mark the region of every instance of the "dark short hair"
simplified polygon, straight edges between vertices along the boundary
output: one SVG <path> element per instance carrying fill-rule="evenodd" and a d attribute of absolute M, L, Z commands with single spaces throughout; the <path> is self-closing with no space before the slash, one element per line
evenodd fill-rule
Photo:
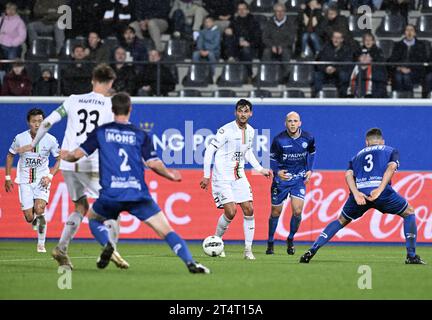
<path fill-rule="evenodd" d="M 413 28 L 416 33 L 417 31 L 417 29 L 415 25 L 410 23 L 406 25 L 404 29 L 404 32 L 408 26 L 409 28 L 409 26 Z"/>
<path fill-rule="evenodd" d="M 237 5 L 237 9 L 239 5 L 245 5 L 248 10 L 250 10 L 250 7 L 248 3 L 242 0 L 238 2 Z"/>
<path fill-rule="evenodd" d="M 136 32 L 134 28 L 130 26 L 129 26 L 125 28 L 123 32 L 124 33 L 128 30 L 135 34 L 136 34 Z"/>
<path fill-rule="evenodd" d="M 92 76 L 92 80 L 93 80 L 100 83 L 106 83 L 108 82 L 116 79 L 116 75 L 113 69 L 108 65 L 104 63 L 98 65 L 93 69 Z"/>
<path fill-rule="evenodd" d="M 78 48 L 82 48 L 81 49 L 85 50 L 85 46 L 82 44 L 77 44 L 73 46 L 73 48 L 72 52 L 76 52 L 74 51 Z"/>
<path fill-rule="evenodd" d="M 131 100 L 129 94 L 128 94 L 124 92 L 121 92 L 116 94 L 111 98 L 112 104 L 112 111 L 115 115 L 119 116 L 120 115 L 127 115 L 129 112 L 131 104 Z"/>
<path fill-rule="evenodd" d="M 31 117 L 33 116 L 42 115 L 43 118 L 45 118 L 45 115 L 42 109 L 37 108 L 33 108 L 29 110 L 27 114 L 27 122 L 29 122 Z"/>
<path fill-rule="evenodd" d="M 248 100 L 244 99 L 240 99 L 236 104 L 235 110 L 236 110 L 237 112 L 238 108 L 245 106 L 249 106 L 249 107 L 252 112 L 252 103 Z"/>
<path fill-rule="evenodd" d="M 377 139 L 382 139 L 383 137 L 383 135 L 381 129 L 377 128 L 372 128 L 368 130 L 366 134 L 366 139 L 374 138 Z"/>
<path fill-rule="evenodd" d="M 367 32 L 363 33 L 362 38 L 363 42 L 366 37 L 371 37 L 375 42 L 376 40 L 376 39 L 374 35 L 371 31 L 365 31 Z"/>

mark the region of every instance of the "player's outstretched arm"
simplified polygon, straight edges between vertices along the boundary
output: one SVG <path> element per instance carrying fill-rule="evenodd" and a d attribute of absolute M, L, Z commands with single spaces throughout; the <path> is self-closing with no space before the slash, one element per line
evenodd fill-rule
<path fill-rule="evenodd" d="M 180 172 L 176 170 L 172 170 L 168 169 L 160 159 L 153 159 L 146 162 L 146 166 L 159 175 L 166 178 L 171 181 L 180 182 L 182 177 L 181 176 Z"/>
<path fill-rule="evenodd" d="M 273 174 L 272 170 L 267 169 L 262 167 L 256 158 L 251 148 L 247 150 L 245 154 L 245 159 L 251 164 L 254 169 L 260 173 L 268 178 L 273 178 Z"/>
<path fill-rule="evenodd" d="M 384 190 L 385 188 L 390 182 L 398 166 L 395 162 L 390 162 L 388 165 L 381 182 L 379 186 L 375 189 L 371 191 L 370 195 L 367 199 L 370 201 L 373 201 L 377 199 Z"/>
<path fill-rule="evenodd" d="M 10 176 L 13 162 L 14 156 L 15 155 L 10 152 L 9 151 L 6 157 L 5 172 L 5 188 L 6 192 L 11 192 L 13 189 L 13 182 Z"/>
<path fill-rule="evenodd" d="M 61 159 L 70 162 L 75 162 L 82 158 L 82 157 L 86 155 L 86 153 L 80 148 L 78 148 L 72 151 L 62 150 L 61 151 Z"/>
<path fill-rule="evenodd" d="M 345 178 L 350 190 L 354 197 L 357 204 L 360 205 L 365 205 L 366 203 L 366 195 L 359 191 L 357 188 L 354 178 L 354 174 L 353 170 L 347 170 L 345 174 Z"/>

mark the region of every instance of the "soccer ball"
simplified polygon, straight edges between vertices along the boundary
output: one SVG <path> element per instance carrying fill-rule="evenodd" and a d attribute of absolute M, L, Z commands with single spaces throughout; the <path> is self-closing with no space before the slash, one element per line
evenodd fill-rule
<path fill-rule="evenodd" d="M 223 251 L 224 249 L 224 245 L 223 241 L 220 237 L 216 236 L 208 236 L 203 242 L 202 246 L 205 253 L 209 256 L 215 257 L 220 255 Z"/>

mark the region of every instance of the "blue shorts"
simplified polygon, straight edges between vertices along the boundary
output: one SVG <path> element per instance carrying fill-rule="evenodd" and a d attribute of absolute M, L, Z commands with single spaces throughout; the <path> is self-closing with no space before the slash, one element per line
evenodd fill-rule
<path fill-rule="evenodd" d="M 373 202 L 367 201 L 366 205 L 358 205 L 355 200 L 354 196 L 350 193 L 349 197 L 344 206 L 341 213 L 344 218 L 351 221 L 359 218 L 368 210 L 372 208 L 376 209 L 383 213 L 394 214 L 398 215 L 404 212 L 408 206 L 408 202 L 401 196 L 395 191 L 391 188 L 386 188 L 377 199 Z"/>
<path fill-rule="evenodd" d="M 271 188 L 271 199 L 272 205 L 276 206 L 281 205 L 288 196 L 299 198 L 304 200 L 306 191 L 306 187 L 305 186 L 304 181 L 299 179 L 299 180 L 293 183 L 288 183 L 280 181 L 273 181 Z"/>
<path fill-rule="evenodd" d="M 103 217 L 107 219 L 117 219 L 120 213 L 124 211 L 128 212 L 142 221 L 146 221 L 151 217 L 161 211 L 161 210 L 157 204 L 153 199 L 146 199 L 141 201 L 133 202 L 122 202 L 106 200 L 97 199 L 94 204 L 92 208 L 94 212 Z"/>

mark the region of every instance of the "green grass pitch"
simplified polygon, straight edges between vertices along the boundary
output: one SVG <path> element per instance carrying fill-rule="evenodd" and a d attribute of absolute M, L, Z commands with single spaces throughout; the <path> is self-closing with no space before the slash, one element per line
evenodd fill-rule
<path fill-rule="evenodd" d="M 96 243 L 78 242 L 71 243 L 70 252 L 75 268 L 72 274 L 72 289 L 59 290 L 57 283 L 60 276 L 56 263 L 51 258 L 49 253 L 54 246 L 55 242 L 47 242 L 47 254 L 36 253 L 36 242 L 25 242 L 0 241 L 0 299 L 162 299 L 166 300 L 203 299 L 217 300 L 222 299 L 377 299 L 432 299 L 432 247 L 428 246 L 419 247 L 418 252 L 428 265 L 404 265 L 405 250 L 404 246 L 324 246 L 308 265 L 297 263 L 306 246 L 298 246 L 295 256 L 287 256 L 284 245 L 276 245 L 274 256 L 266 256 L 264 245 L 255 245 L 254 250 L 257 260 L 248 262 L 242 258 L 242 245 L 226 244 L 226 258 L 213 258 L 205 256 L 199 244 L 191 242 L 190 247 L 195 258 L 210 268 L 213 274 L 208 275 L 190 275 L 185 266 L 171 251 L 165 243 L 120 243 L 119 250 L 132 266 L 127 270 L 119 270 L 112 263 L 104 270 L 98 270 L 95 264 L 96 258 L 101 249 Z M 372 289 L 358 289 L 358 280 L 363 275 L 357 272 L 360 265 L 368 265 L 372 272 Z"/>

